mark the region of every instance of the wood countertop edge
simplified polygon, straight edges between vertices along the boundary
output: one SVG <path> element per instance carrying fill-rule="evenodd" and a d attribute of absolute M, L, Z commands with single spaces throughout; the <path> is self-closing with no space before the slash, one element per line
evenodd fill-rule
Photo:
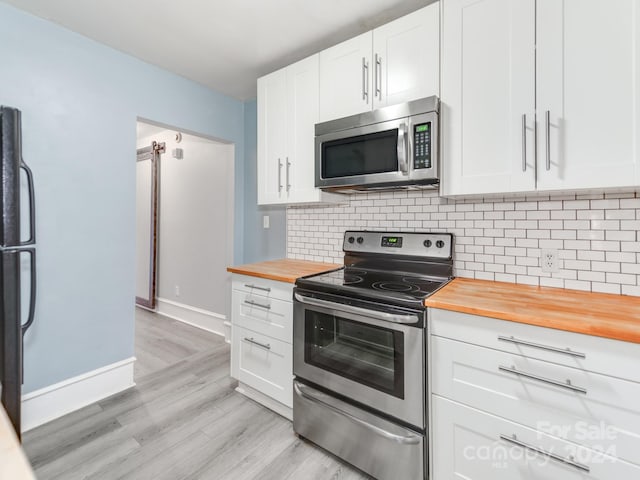
<path fill-rule="evenodd" d="M 282 259 L 278 260 L 272 260 L 237 266 L 226 267 L 228 272 L 287 283 L 295 283 L 296 279 L 305 276 L 334 270 L 342 267 L 343 265 L 292 259 Z"/>
<path fill-rule="evenodd" d="M 281 275 L 270 273 L 264 272 L 260 272 L 244 270 L 240 268 L 228 267 L 227 270 L 228 272 L 238 274 L 271 280 L 283 282 L 288 283 L 295 283 L 295 280 L 300 276 L 293 278 L 290 276 Z"/>
<path fill-rule="evenodd" d="M 465 292 L 468 296 L 464 301 L 469 303 L 464 304 L 460 301 L 447 298 L 455 295 L 446 291 L 449 285 L 454 288 L 461 283 L 471 284 L 475 282 L 479 285 L 490 285 L 497 290 L 503 285 L 506 293 L 516 291 L 520 289 L 530 295 L 535 294 L 535 287 L 525 285 L 507 284 L 482 280 L 464 279 L 455 279 L 452 283 L 444 287 L 426 300 L 424 304 L 428 307 L 493 318 L 508 321 L 603 338 L 634 343 L 640 343 L 640 319 L 637 323 L 632 321 L 618 321 L 600 316 L 596 313 L 589 315 L 578 312 L 573 316 L 565 311 L 560 314 L 555 310 L 553 305 L 547 305 L 543 303 L 544 299 L 540 298 L 540 305 L 536 305 L 529 296 L 520 307 L 527 309 L 527 313 L 515 312 L 507 307 L 516 301 L 492 298 L 495 292 L 477 295 L 478 305 L 472 306 L 473 299 L 466 300 L 473 295 L 469 292 Z M 603 296 L 611 300 L 617 299 L 617 295 L 595 293 L 571 290 L 556 289 L 551 289 L 567 295 L 586 299 L 591 296 L 596 303 Z M 619 295 L 619 301 L 624 302 L 640 302 L 639 298 Z M 546 292 L 552 287 L 537 287 L 542 289 L 540 295 Z M 506 308 L 500 308 L 500 302 L 504 302 Z M 489 305 L 494 300 L 495 306 Z M 625 312 L 619 312 L 622 317 Z M 460 280 L 457 285 L 453 283 Z"/>

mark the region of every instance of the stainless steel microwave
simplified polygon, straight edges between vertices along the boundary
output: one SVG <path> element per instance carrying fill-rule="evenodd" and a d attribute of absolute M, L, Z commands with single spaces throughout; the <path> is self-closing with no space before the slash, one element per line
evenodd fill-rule
<path fill-rule="evenodd" d="M 318 124 L 315 127 L 315 185 L 321 189 L 340 191 L 435 186 L 439 185 L 438 166 L 438 155 L 439 99 L 434 96 Z"/>

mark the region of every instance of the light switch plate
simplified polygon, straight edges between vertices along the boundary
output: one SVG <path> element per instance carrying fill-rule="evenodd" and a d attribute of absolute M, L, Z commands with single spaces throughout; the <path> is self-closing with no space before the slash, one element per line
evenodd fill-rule
<path fill-rule="evenodd" d="M 263 227 L 264 229 L 268 229 L 270 226 L 270 220 L 268 215 L 264 215 L 263 218 Z"/>

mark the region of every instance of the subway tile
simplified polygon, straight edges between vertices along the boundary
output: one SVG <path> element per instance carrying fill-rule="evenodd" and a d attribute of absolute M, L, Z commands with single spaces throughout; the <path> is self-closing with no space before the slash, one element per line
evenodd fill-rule
<path fill-rule="evenodd" d="M 596 282 L 591 282 L 591 288 L 593 292 L 607 293 L 616 294 L 621 294 L 621 285 L 617 284 L 602 283 Z"/>
<path fill-rule="evenodd" d="M 360 228 L 408 231 L 447 231 L 456 234 L 455 275 L 479 278 L 493 278 L 498 281 L 526 283 L 586 290 L 619 292 L 640 297 L 640 237 L 640 200 L 634 192 L 618 192 L 611 194 L 543 194 L 496 196 L 489 198 L 446 199 L 431 191 L 404 191 L 400 192 L 374 192 L 361 195 L 346 195 L 344 204 L 328 206 L 292 206 L 287 208 L 287 257 L 340 262 L 344 256 L 341 250 L 343 230 Z M 539 258 L 541 248 L 557 248 L 562 270 L 551 275 L 540 270 Z"/>
<path fill-rule="evenodd" d="M 574 280 L 565 280 L 564 285 L 565 283 L 564 288 L 576 290 L 589 291 L 591 290 L 591 282 L 586 281 Z"/>
<path fill-rule="evenodd" d="M 615 241 L 625 241 L 632 242 L 636 240 L 637 233 L 634 231 L 605 231 L 605 239 Z"/>
<path fill-rule="evenodd" d="M 640 286 L 639 286 L 622 285 L 621 289 L 622 291 L 620 292 L 624 295 L 627 295 L 640 296 Z"/>

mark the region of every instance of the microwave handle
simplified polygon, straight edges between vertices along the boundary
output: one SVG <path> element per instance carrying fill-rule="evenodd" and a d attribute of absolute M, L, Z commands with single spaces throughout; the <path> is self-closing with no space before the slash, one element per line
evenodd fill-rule
<path fill-rule="evenodd" d="M 409 155 L 407 131 L 407 127 L 406 123 L 401 123 L 398 128 L 397 153 L 398 161 L 400 170 L 404 174 L 409 174 Z"/>

